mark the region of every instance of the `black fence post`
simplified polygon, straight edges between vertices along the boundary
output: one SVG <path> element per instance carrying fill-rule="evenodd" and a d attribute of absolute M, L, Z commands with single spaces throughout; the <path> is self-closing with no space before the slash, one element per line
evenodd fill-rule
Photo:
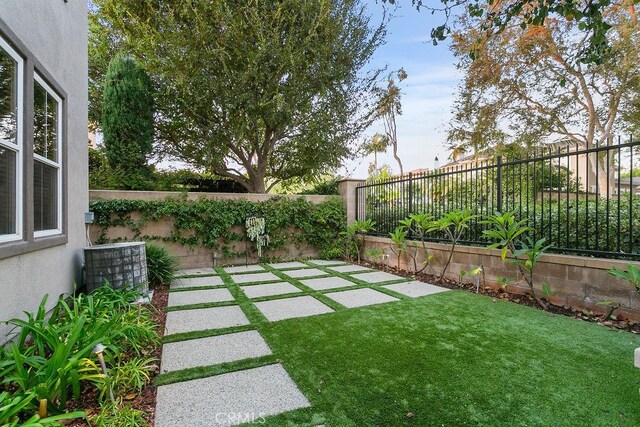
<path fill-rule="evenodd" d="M 502 157 L 500 154 L 497 158 L 497 170 L 496 177 L 497 181 L 496 186 L 496 190 L 497 194 L 496 199 L 496 208 L 498 212 L 502 212 Z"/>
<path fill-rule="evenodd" d="M 410 171 L 409 175 L 408 186 L 408 210 L 407 214 L 411 215 L 413 210 L 412 201 L 412 174 Z"/>
<path fill-rule="evenodd" d="M 356 221 L 360 220 L 359 216 L 360 212 L 359 199 L 359 188 L 361 188 L 357 185 L 356 184 L 355 191 L 355 219 Z"/>

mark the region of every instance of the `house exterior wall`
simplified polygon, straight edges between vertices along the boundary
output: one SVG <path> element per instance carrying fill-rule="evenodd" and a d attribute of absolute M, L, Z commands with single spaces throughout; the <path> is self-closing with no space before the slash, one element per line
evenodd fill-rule
<path fill-rule="evenodd" d="M 0 33 L 23 56 L 64 93 L 63 108 L 63 170 L 63 235 L 45 239 L 33 239 L 33 229 L 27 226 L 23 242 L 0 245 L 0 321 L 23 316 L 22 312 L 36 310 L 42 297 L 49 293 L 48 309 L 59 294 L 72 292 L 74 282 L 81 283 L 82 248 L 85 244 L 84 214 L 88 209 L 87 144 L 87 7 L 85 1 L 43 0 L 2 0 L 0 7 Z M 0 344 L 10 338 L 10 327 L 0 323 Z M 33 193 L 25 187 L 25 204 L 33 203 Z"/>

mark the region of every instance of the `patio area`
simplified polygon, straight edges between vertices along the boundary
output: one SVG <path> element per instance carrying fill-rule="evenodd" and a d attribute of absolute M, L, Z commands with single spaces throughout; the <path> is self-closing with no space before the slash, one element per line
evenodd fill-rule
<path fill-rule="evenodd" d="M 165 335 L 162 360 L 160 383 L 171 383 L 159 387 L 155 426 L 219 424 L 223 425 L 254 421 L 267 416 L 310 406 L 309 400 L 298 388 L 259 332 L 260 326 L 271 322 L 326 314 L 351 308 L 401 301 L 402 296 L 414 297 L 443 292 L 447 289 L 419 282 L 412 282 L 402 277 L 338 261 L 313 260 L 308 262 L 295 262 L 229 267 L 222 269 L 197 269 L 181 271 L 171 285 Z M 258 366 L 208 377 L 179 381 L 224 364 L 241 364 L 250 366 L 253 360 Z"/>
<path fill-rule="evenodd" d="M 180 271 L 171 286 L 165 333 L 155 419 L 155 426 L 232 425 L 255 422 L 280 425 L 427 425 L 444 420 L 445 426 L 472 419 L 479 424 L 509 425 L 522 418 L 522 423 L 566 425 L 616 419 L 621 425 L 632 425 L 639 414 L 628 413 L 633 390 L 620 390 L 623 376 L 632 374 L 634 368 L 626 356 L 640 341 L 639 337 L 621 334 L 566 318 L 548 318 L 548 314 L 529 308 L 455 291 L 341 261 L 308 261 Z M 546 399 L 546 409 L 517 402 L 525 398 Z M 590 404 L 579 397 L 591 392 L 590 403 L 597 400 L 602 407 L 585 412 Z M 591 381 L 601 381 L 604 375 L 608 381 L 597 390 L 590 390 Z M 556 415 L 566 405 L 574 405 L 566 418 Z"/>

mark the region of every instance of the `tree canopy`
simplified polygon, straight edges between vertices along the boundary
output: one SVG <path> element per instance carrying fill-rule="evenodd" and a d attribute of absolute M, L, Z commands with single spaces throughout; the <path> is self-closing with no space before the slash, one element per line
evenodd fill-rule
<path fill-rule="evenodd" d="M 460 18 L 453 36 L 452 49 L 460 61 L 459 66 L 465 74 L 454 108 L 455 119 L 449 134 L 450 141 L 470 145 L 476 150 L 504 142 L 511 142 L 519 146 L 535 146 L 548 137 L 561 138 L 568 144 L 586 147 L 600 146 L 609 143 L 610 139 L 625 129 L 623 111 L 631 109 L 640 81 L 640 29 L 625 10 L 612 5 L 602 13 L 612 25 L 609 35 L 610 48 L 599 64 L 576 63 L 571 60 L 589 43 L 589 35 L 580 30 L 579 23 L 548 18 L 544 25 L 512 26 L 497 34 L 488 33 L 483 30 L 483 17 L 467 15 Z M 470 51 L 476 53 L 472 59 L 469 55 Z M 606 161 L 594 158 L 589 161 Z"/>
<path fill-rule="evenodd" d="M 233 179 L 252 192 L 265 192 L 278 182 L 296 177 L 314 177 L 338 167 L 352 153 L 354 143 L 373 118 L 373 91 L 378 72 L 363 74 L 363 69 L 385 37 L 384 23 L 374 27 L 359 0 L 195 0 L 191 2 L 138 0 L 95 0 L 91 20 L 90 62 L 98 69 L 115 44 L 129 52 L 145 65 L 159 90 L 156 106 L 157 137 L 167 155 L 191 165 Z"/>
<path fill-rule="evenodd" d="M 109 63 L 106 74 L 103 94 L 102 125 L 107 159 L 112 170 L 120 176 L 121 188 L 137 190 L 145 188 L 150 175 L 150 169 L 147 162 L 152 149 L 154 131 L 153 88 L 148 74 L 129 56 L 117 55 Z"/>
<path fill-rule="evenodd" d="M 640 4 L 640 0 L 430 0 L 411 0 L 412 6 L 419 10 L 424 9 L 433 13 L 439 12 L 444 14 L 444 23 L 431 30 L 431 37 L 434 44 L 446 39 L 453 32 L 452 15 L 469 13 L 472 17 L 483 18 L 482 25 L 483 33 L 498 34 L 512 26 L 520 26 L 523 30 L 528 26 L 543 26 L 550 22 L 548 18 L 561 19 L 568 23 L 573 23 L 585 36 L 585 42 L 579 51 L 575 52 L 572 62 L 593 63 L 598 64 L 602 62 L 610 48 L 610 40 L 609 31 L 615 23 L 608 14 L 608 9 L 612 6 L 626 10 L 629 20 L 637 26 L 637 8 L 634 6 Z M 396 0 L 381 0 L 393 4 L 400 3 Z M 472 56 L 476 53 L 471 51 Z"/>

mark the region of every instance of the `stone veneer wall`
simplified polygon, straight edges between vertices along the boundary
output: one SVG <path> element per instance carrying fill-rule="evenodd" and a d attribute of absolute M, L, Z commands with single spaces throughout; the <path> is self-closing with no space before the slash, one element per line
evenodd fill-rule
<path fill-rule="evenodd" d="M 596 303 L 607 301 L 620 303 L 621 307 L 615 312 L 631 319 L 640 320 L 640 298 L 632 285 L 609 275 L 606 271 L 614 266 L 625 268 L 627 261 L 564 255 L 549 254 L 543 256 L 539 262 L 534 279 L 537 291 L 541 291 L 541 284 L 547 282 L 555 294 L 550 298 L 553 304 L 589 309 L 596 313 L 604 314 L 608 308 Z M 499 285 L 496 279 L 501 276 L 516 279 L 507 288 L 508 292 L 524 294 L 529 288 L 524 281 L 518 282 L 522 277 L 514 264 L 503 263 L 498 250 L 488 250 L 482 247 L 458 246 L 454 254 L 446 277 L 458 281 L 461 271 L 471 269 L 482 264 L 484 272 L 485 285 L 497 289 Z M 365 236 L 363 254 L 369 249 L 378 247 L 389 254 L 389 265 L 396 267 L 398 258 L 388 249 L 391 242 L 389 238 Z M 436 257 L 432 262 L 432 269 L 427 268 L 426 272 L 433 272 L 439 274 L 448 253 L 448 245 L 428 242 L 428 250 Z M 412 269 L 412 260 L 404 253 L 400 261 L 400 268 L 407 270 Z"/>
<path fill-rule="evenodd" d="M 190 248 L 177 243 L 166 242 L 157 243 L 166 247 L 170 253 L 177 258 L 180 268 L 192 268 L 209 266 L 222 263 L 227 264 L 245 264 L 245 257 L 220 259 L 221 254 L 211 249 L 203 247 Z M 184 193 L 174 192 L 99 190 L 90 190 L 90 201 L 118 199 L 135 200 L 164 200 L 168 198 L 183 197 Z M 275 196 L 286 197 L 291 199 L 302 198 L 313 203 L 321 203 L 334 196 L 306 195 L 280 195 L 237 193 L 187 193 L 187 200 L 197 200 L 201 198 L 214 199 L 232 199 L 247 200 L 256 202 L 265 201 Z M 317 250 L 311 246 L 291 244 L 276 251 L 269 251 L 270 257 L 286 260 L 302 258 L 310 258 L 318 256 Z M 173 228 L 172 219 L 165 220 L 148 223 L 141 232 L 142 235 L 149 235 L 169 237 Z M 126 227 L 113 227 L 108 230 L 106 238 L 111 239 L 121 238 L 126 239 L 132 239 L 135 234 Z M 101 231 L 99 227 L 93 226 L 89 229 L 92 242 L 96 241 Z M 241 252 L 245 250 L 245 242 L 237 242 L 229 246 L 234 252 Z M 248 263 L 252 263 L 258 260 L 249 257 Z M 241 233 L 243 231 L 238 227 L 237 232 Z M 135 213 L 131 216 L 136 219 Z M 292 228 L 292 232 L 296 231 Z"/>

